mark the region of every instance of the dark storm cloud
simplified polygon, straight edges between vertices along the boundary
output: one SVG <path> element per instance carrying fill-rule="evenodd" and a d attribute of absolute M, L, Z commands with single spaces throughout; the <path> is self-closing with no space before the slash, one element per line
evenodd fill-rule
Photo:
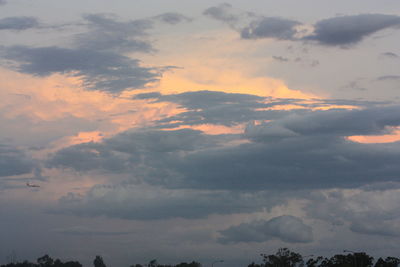
<path fill-rule="evenodd" d="M 26 73 L 38 76 L 47 76 L 56 73 L 68 74 L 82 78 L 85 86 L 88 90 L 98 90 L 117 94 L 128 89 L 145 87 L 150 83 L 158 81 L 161 75 L 161 71 L 156 68 L 147 68 L 140 66 L 140 61 L 113 52 L 99 51 L 88 49 L 74 49 L 55 47 L 50 47 L 32 48 L 24 46 L 15 46 L 6 48 L 2 56 L 16 63 L 15 67 L 19 72 Z"/>
<path fill-rule="evenodd" d="M 359 15 L 343 16 L 321 20 L 314 25 L 315 29 L 313 34 L 304 38 L 306 40 L 313 40 L 323 45 L 332 46 L 347 46 L 355 44 L 359 42 L 364 38 L 378 31 L 390 28 L 399 28 L 400 24 L 400 16 L 380 14 L 361 14 Z"/>
<path fill-rule="evenodd" d="M 0 30 L 11 30 L 18 31 L 25 30 L 33 28 L 37 28 L 39 25 L 39 23 L 37 19 L 33 17 L 8 17 L 0 19 Z"/>
<path fill-rule="evenodd" d="M 0 177 L 18 175 L 30 173 L 35 167 L 34 161 L 27 155 L 23 151 L 11 146 L 3 144 L 0 144 Z"/>
<path fill-rule="evenodd" d="M 313 237 L 312 228 L 304 223 L 300 218 L 292 216 L 285 215 L 283 216 L 276 217 L 267 221 L 263 220 L 259 220 L 248 223 L 244 223 L 236 226 L 232 226 L 225 230 L 219 231 L 222 236 L 218 241 L 222 243 L 257 242 L 264 242 L 273 239 L 277 239 L 289 243 L 308 243 L 313 241 Z"/>
<path fill-rule="evenodd" d="M 171 12 L 167 12 L 154 17 L 155 19 L 165 23 L 174 25 L 182 22 L 188 22 L 192 21 L 192 19 L 183 15 L 179 13 Z"/>
<path fill-rule="evenodd" d="M 260 192 L 252 194 L 225 191 L 173 190 L 164 189 L 157 187 L 153 187 L 134 185 L 100 186 L 93 187 L 84 196 L 77 194 L 70 193 L 66 196 L 60 199 L 59 204 L 52 212 L 56 213 L 71 214 L 82 216 L 105 216 L 113 218 L 118 218 L 134 220 L 152 220 L 174 218 L 178 217 L 193 219 L 206 217 L 211 214 L 231 214 L 235 213 L 259 211 L 264 208 L 268 209 L 277 204 L 283 203 L 281 198 L 271 192 Z"/>
<path fill-rule="evenodd" d="M 264 17 L 264 18 L 251 22 L 249 26 L 242 29 L 241 32 L 241 37 L 244 39 L 252 39 L 269 38 L 273 38 L 281 40 L 292 40 L 297 32 L 298 31 L 294 28 L 302 23 L 287 19 L 276 17 Z"/>

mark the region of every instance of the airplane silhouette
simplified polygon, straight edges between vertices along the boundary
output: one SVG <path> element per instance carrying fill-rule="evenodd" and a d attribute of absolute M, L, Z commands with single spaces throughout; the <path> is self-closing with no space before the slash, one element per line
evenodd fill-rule
<path fill-rule="evenodd" d="M 25 184 L 29 187 L 34 187 L 36 188 L 41 187 L 39 185 L 31 184 L 28 182 Z"/>

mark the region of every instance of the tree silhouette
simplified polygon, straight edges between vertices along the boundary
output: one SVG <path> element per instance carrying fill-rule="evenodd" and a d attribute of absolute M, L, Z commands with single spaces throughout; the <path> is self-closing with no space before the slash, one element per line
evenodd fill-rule
<path fill-rule="evenodd" d="M 384 260 L 381 258 L 378 259 L 374 266 L 375 267 L 396 267 L 400 265 L 400 259 L 395 257 L 388 257 Z"/>
<path fill-rule="evenodd" d="M 303 259 L 301 255 L 297 253 L 291 251 L 287 248 L 280 248 L 277 252 L 276 254 L 272 255 L 261 254 L 263 257 L 264 265 L 262 266 L 269 267 L 293 267 L 304 264 L 303 263 Z"/>
<path fill-rule="evenodd" d="M 105 263 L 104 262 L 102 257 L 101 256 L 97 255 L 94 260 L 93 262 L 94 266 L 95 267 L 106 267 Z"/>

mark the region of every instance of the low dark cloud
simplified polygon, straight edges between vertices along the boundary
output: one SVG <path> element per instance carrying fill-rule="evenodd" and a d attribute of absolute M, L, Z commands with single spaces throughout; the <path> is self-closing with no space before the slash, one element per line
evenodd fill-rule
<path fill-rule="evenodd" d="M 400 24 L 400 16 L 380 14 L 361 14 L 357 15 L 343 16 L 321 20 L 314 25 L 315 29 L 313 34 L 305 37 L 304 39 L 316 41 L 320 44 L 330 46 L 346 46 L 353 45 L 361 41 L 366 37 L 378 31 L 390 28 L 399 28 Z"/>
<path fill-rule="evenodd" d="M 167 12 L 154 17 L 155 19 L 165 23 L 174 25 L 182 22 L 188 22 L 192 21 L 192 19 L 179 13 L 173 12 Z"/>
<path fill-rule="evenodd" d="M 292 216 L 285 215 L 283 216 L 276 217 L 267 221 L 263 220 L 254 221 L 249 223 L 245 223 L 235 226 L 233 226 L 225 230 L 219 231 L 222 236 L 218 241 L 222 243 L 257 242 L 264 242 L 273 239 L 277 239 L 289 243 L 308 243 L 313 241 L 313 237 L 312 228 L 304 223 L 300 218 Z"/>
<path fill-rule="evenodd" d="M 3 52 L 3 57 L 16 63 L 15 67 L 17 71 L 38 76 L 47 76 L 56 73 L 66 74 L 81 77 L 86 89 L 104 91 L 110 93 L 117 94 L 125 90 L 145 87 L 149 84 L 158 81 L 161 76 L 161 71 L 156 68 L 150 68 L 142 67 L 139 60 L 130 58 L 113 52 L 99 51 L 88 49 L 75 49 L 55 47 L 47 47 L 33 48 L 25 46 L 15 46 L 6 48 Z"/>
<path fill-rule="evenodd" d="M 33 17 L 8 17 L 0 19 L 0 30 L 9 30 L 20 31 L 38 27 L 39 23 L 37 19 Z"/>
<path fill-rule="evenodd" d="M 397 204 L 399 200 L 399 183 L 383 183 L 378 182 L 377 185 L 371 184 L 368 185 L 368 190 L 361 190 L 355 191 L 349 194 L 340 190 L 332 190 L 325 192 L 314 192 L 308 196 L 309 202 L 304 209 L 310 218 L 318 219 L 334 225 L 350 225 L 349 229 L 355 233 L 367 235 L 377 235 L 386 237 L 391 236 L 391 237 L 400 236 L 400 210 Z M 385 185 L 392 185 L 391 187 L 383 186 Z"/>
<path fill-rule="evenodd" d="M 17 175 L 26 174 L 32 172 L 35 166 L 33 159 L 31 158 L 23 151 L 10 145 L 0 144 L 0 177 L 10 176 Z"/>
<path fill-rule="evenodd" d="M 264 17 L 264 18 L 251 22 L 248 26 L 242 29 L 240 34 L 243 39 L 253 39 L 270 38 L 274 38 L 280 40 L 290 40 L 294 39 L 295 35 L 298 31 L 294 28 L 302 23 L 292 20 L 276 17 Z"/>
<path fill-rule="evenodd" d="M 52 232 L 58 233 L 66 235 L 79 236 L 116 236 L 132 234 L 132 232 L 122 231 L 113 231 L 95 230 L 91 228 L 76 226 L 77 227 L 73 227 L 63 228 L 53 229 Z"/>
<path fill-rule="evenodd" d="M 71 193 L 60 199 L 56 208 L 50 211 L 53 213 L 71 214 L 90 217 L 95 216 L 105 216 L 113 218 L 118 218 L 134 220 L 153 220 L 173 218 L 187 218 L 191 219 L 204 218 L 212 214 L 222 214 L 245 213 L 264 209 L 268 209 L 279 203 L 283 203 L 281 198 L 272 192 L 261 192 L 250 194 L 237 192 L 219 191 L 181 190 L 170 190 L 157 187 L 153 187 L 138 185 L 99 186 L 92 187 L 84 196 Z"/>
<path fill-rule="evenodd" d="M 378 107 L 361 110 L 338 110 L 318 111 L 302 113 L 294 112 L 274 118 L 270 122 L 257 125 L 249 124 L 243 135 L 210 135 L 191 130 L 127 132 L 108 139 L 101 143 L 86 143 L 63 149 L 54 154 L 47 163 L 52 167 L 65 167 L 83 171 L 104 170 L 117 173 L 132 173 L 132 181 L 172 188 L 186 188 L 210 190 L 244 190 L 259 191 L 273 188 L 277 190 L 328 188 L 334 187 L 351 188 L 365 185 L 372 182 L 398 182 L 400 150 L 399 143 L 383 144 L 363 144 L 350 141 L 344 137 L 355 135 L 371 135 L 388 134 L 391 127 L 400 125 L 400 106 Z M 246 139 L 249 141 L 236 145 L 229 145 L 230 142 Z"/>

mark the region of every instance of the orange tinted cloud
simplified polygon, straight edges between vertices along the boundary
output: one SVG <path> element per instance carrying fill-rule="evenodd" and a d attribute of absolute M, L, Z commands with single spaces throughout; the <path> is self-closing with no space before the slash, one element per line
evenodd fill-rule
<path fill-rule="evenodd" d="M 400 129 L 396 128 L 394 128 L 391 133 L 391 134 L 383 135 L 379 135 L 359 136 L 352 136 L 346 137 L 350 140 L 354 142 L 363 143 L 388 143 L 400 141 Z"/>

